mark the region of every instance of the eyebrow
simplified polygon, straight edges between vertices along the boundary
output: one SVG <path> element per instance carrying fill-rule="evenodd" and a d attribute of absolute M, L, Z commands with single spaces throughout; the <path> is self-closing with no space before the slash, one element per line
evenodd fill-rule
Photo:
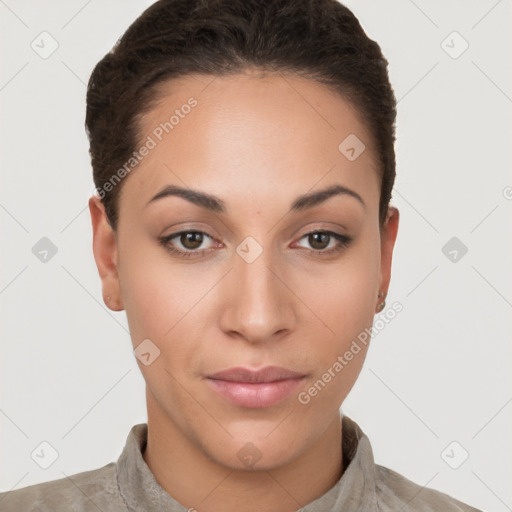
<path fill-rule="evenodd" d="M 178 196 L 190 202 L 195 205 L 213 212 L 220 213 L 226 213 L 227 209 L 226 203 L 221 199 L 215 196 L 196 190 L 181 187 L 174 185 L 167 185 L 154 196 L 147 204 L 148 205 L 160 199 L 172 196 Z M 300 211 L 314 207 L 337 195 L 347 195 L 356 199 L 365 207 L 365 203 L 358 193 L 342 185 L 334 185 L 318 191 L 304 194 L 296 198 L 292 203 L 289 210 L 293 212 Z"/>

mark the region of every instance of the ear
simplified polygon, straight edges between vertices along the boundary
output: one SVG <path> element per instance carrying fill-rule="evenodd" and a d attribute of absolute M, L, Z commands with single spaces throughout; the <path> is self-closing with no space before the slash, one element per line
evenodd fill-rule
<path fill-rule="evenodd" d="M 104 206 L 99 198 L 93 195 L 89 200 L 89 208 L 91 217 L 93 233 L 93 251 L 95 260 L 102 283 L 102 289 L 103 299 L 108 308 L 114 311 L 120 311 L 124 309 L 121 293 L 119 278 L 117 269 L 118 261 L 118 251 L 115 233 L 111 227 L 106 214 Z"/>
<path fill-rule="evenodd" d="M 389 206 L 386 220 L 381 230 L 381 256 L 380 279 L 380 285 L 379 290 L 383 295 L 383 299 L 387 296 L 391 275 L 392 258 L 394 246 L 398 232 L 399 220 L 399 210 L 395 207 Z M 381 302 L 380 298 L 377 302 Z"/>

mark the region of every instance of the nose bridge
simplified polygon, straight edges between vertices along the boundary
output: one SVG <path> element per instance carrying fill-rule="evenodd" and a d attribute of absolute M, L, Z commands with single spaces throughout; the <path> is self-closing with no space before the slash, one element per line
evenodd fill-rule
<path fill-rule="evenodd" d="M 277 293 L 274 272 L 271 272 L 272 264 L 272 259 L 269 248 L 261 253 L 254 261 L 248 262 L 241 257 L 235 266 L 236 274 L 241 286 L 241 291 L 246 294 L 248 298 L 257 300 L 264 297 L 268 302 L 276 299 L 273 296 Z"/>
<path fill-rule="evenodd" d="M 225 329 L 238 332 L 251 341 L 255 341 L 268 339 L 275 333 L 284 329 L 291 328 L 292 315 L 291 295 L 280 279 L 276 275 L 278 271 L 275 258 L 271 249 L 262 247 L 249 240 L 245 246 L 243 241 L 238 248 L 234 267 L 230 274 L 231 308 L 226 317 Z"/>

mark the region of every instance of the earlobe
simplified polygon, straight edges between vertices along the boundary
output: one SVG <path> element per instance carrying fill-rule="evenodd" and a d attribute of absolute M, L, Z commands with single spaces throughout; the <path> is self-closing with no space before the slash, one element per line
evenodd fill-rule
<path fill-rule="evenodd" d="M 89 209 L 91 217 L 93 236 L 93 252 L 96 264 L 102 283 L 102 291 L 104 303 L 113 311 L 120 311 L 124 309 L 121 293 L 118 270 L 118 248 L 115 233 L 110 224 L 107 217 L 104 206 L 99 198 L 95 196 L 91 196 L 89 200 Z"/>

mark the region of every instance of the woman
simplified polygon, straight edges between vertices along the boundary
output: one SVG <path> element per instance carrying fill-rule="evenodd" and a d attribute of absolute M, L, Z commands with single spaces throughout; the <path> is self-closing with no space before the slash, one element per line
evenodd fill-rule
<path fill-rule="evenodd" d="M 133 426 L 119 461 L 95 470 L 5 493 L 0 499 L 2 510 L 71 510 L 276 511 L 472 511 L 477 510 L 436 490 L 424 489 L 399 474 L 375 464 L 369 440 L 355 422 L 340 413 L 340 407 L 358 377 L 366 354 L 374 315 L 384 310 L 400 213 L 389 204 L 395 176 L 394 131 L 396 101 L 387 75 L 387 63 L 376 43 L 368 39 L 352 12 L 334 0 L 160 0 L 146 10 L 95 68 L 88 86 L 86 123 L 97 194 L 89 202 L 94 235 L 93 249 L 107 306 L 114 311 L 126 311 L 135 354 L 146 383 L 148 423 Z"/>

